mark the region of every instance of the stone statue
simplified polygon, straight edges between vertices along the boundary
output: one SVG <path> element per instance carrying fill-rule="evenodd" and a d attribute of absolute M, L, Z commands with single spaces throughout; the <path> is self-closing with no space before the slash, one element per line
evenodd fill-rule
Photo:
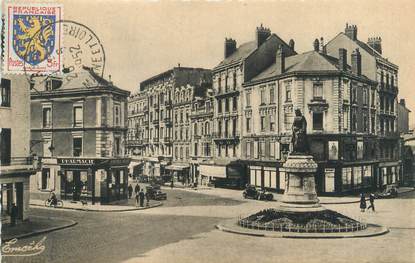
<path fill-rule="evenodd" d="M 292 131 L 292 146 L 293 144 L 291 155 L 303 155 L 301 154 L 307 155 L 309 151 L 308 146 L 306 134 L 307 127 L 307 123 L 304 117 L 299 109 L 295 109 L 295 115 L 296 115 L 293 122 Z"/>

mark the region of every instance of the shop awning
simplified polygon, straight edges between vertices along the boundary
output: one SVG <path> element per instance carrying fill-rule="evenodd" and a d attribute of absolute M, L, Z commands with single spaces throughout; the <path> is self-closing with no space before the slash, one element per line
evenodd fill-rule
<path fill-rule="evenodd" d="M 200 174 L 204 176 L 220 178 L 226 178 L 226 166 L 210 165 L 200 165 L 199 168 Z"/>
<path fill-rule="evenodd" d="M 189 165 L 183 164 L 171 164 L 173 165 L 166 166 L 165 169 L 170 170 L 177 171 L 181 171 L 185 169 L 189 168 Z"/>

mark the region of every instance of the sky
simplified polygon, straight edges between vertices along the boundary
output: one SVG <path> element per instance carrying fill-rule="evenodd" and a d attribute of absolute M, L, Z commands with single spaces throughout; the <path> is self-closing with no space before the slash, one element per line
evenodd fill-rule
<path fill-rule="evenodd" d="M 325 1 L 319 0 L 287 1 L 173 1 L 81 0 L 57 0 L 64 5 L 64 18 L 76 21 L 86 25 L 93 30 L 100 39 L 104 47 L 106 55 L 105 76 L 111 75 L 112 81 L 119 87 L 136 93 L 140 82 L 152 76 L 178 65 L 189 67 L 213 68 L 223 59 L 224 37 L 231 37 L 236 40 L 238 45 L 255 39 L 255 30 L 261 23 L 287 42 L 291 39 L 295 39 L 295 50 L 300 53 L 312 50 L 313 39 L 323 37 L 326 43 L 344 29 L 346 23 L 358 25 L 358 39 L 366 41 L 368 37 L 381 36 L 383 55 L 399 66 L 399 98 L 405 98 L 409 109 L 414 111 L 410 117 L 411 126 L 415 126 L 415 96 L 411 88 L 415 78 L 415 53 L 412 48 L 415 41 L 413 14 L 415 10 L 415 3 L 409 0 L 389 1 L 380 0 L 352 1 Z"/>

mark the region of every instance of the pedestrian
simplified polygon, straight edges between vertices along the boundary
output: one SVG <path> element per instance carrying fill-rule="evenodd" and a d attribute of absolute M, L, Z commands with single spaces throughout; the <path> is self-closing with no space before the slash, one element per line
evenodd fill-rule
<path fill-rule="evenodd" d="M 139 193 L 137 193 L 139 192 L 135 193 L 136 205 L 137 208 L 139 205 Z"/>
<path fill-rule="evenodd" d="M 129 199 L 131 199 L 133 191 L 133 188 L 131 184 L 129 184 L 128 189 L 128 193 Z"/>
<path fill-rule="evenodd" d="M 144 204 L 145 194 L 143 189 L 141 189 L 141 192 L 140 190 L 139 195 L 140 207 L 144 207 Z"/>
<path fill-rule="evenodd" d="M 361 212 L 365 212 L 366 206 L 366 202 L 365 195 L 366 194 L 362 193 L 360 195 L 360 206 Z"/>
<path fill-rule="evenodd" d="M 367 209 L 370 210 L 368 209 L 372 208 L 372 211 L 375 212 L 375 206 L 374 204 L 375 196 L 372 192 L 369 197 L 370 204 Z"/>
<path fill-rule="evenodd" d="M 11 209 L 11 215 L 10 213 L 11 219 L 11 226 L 15 226 L 16 225 L 16 221 L 18 213 L 18 209 L 15 203 L 13 203 Z"/>
<path fill-rule="evenodd" d="M 146 191 L 145 195 L 146 201 L 146 205 L 148 208 L 150 200 L 150 195 L 148 191 Z"/>
<path fill-rule="evenodd" d="M 135 187 L 135 190 L 134 190 L 137 195 L 140 191 L 140 185 L 137 183 Z"/>
<path fill-rule="evenodd" d="M 170 185 L 171 189 L 173 189 L 174 185 L 173 179 L 172 178 Z"/>

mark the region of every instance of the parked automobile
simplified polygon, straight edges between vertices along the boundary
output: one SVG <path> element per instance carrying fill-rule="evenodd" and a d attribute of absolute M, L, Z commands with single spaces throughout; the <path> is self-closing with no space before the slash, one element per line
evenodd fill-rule
<path fill-rule="evenodd" d="M 161 191 L 160 186 L 161 185 L 154 184 L 153 185 L 147 186 L 146 187 L 146 191 L 149 195 L 150 199 L 155 200 L 166 200 L 167 198 L 167 194 Z"/>
<path fill-rule="evenodd" d="M 244 198 L 248 198 L 260 200 L 265 200 L 269 201 L 273 200 L 273 195 L 271 192 L 265 191 L 266 190 L 259 187 L 256 187 L 252 185 L 247 185 L 245 190 L 243 192 L 243 196 Z"/>
<path fill-rule="evenodd" d="M 388 185 L 386 189 L 381 193 L 376 195 L 376 198 L 382 199 L 385 198 L 396 198 L 398 195 L 397 186 L 395 185 Z"/>

